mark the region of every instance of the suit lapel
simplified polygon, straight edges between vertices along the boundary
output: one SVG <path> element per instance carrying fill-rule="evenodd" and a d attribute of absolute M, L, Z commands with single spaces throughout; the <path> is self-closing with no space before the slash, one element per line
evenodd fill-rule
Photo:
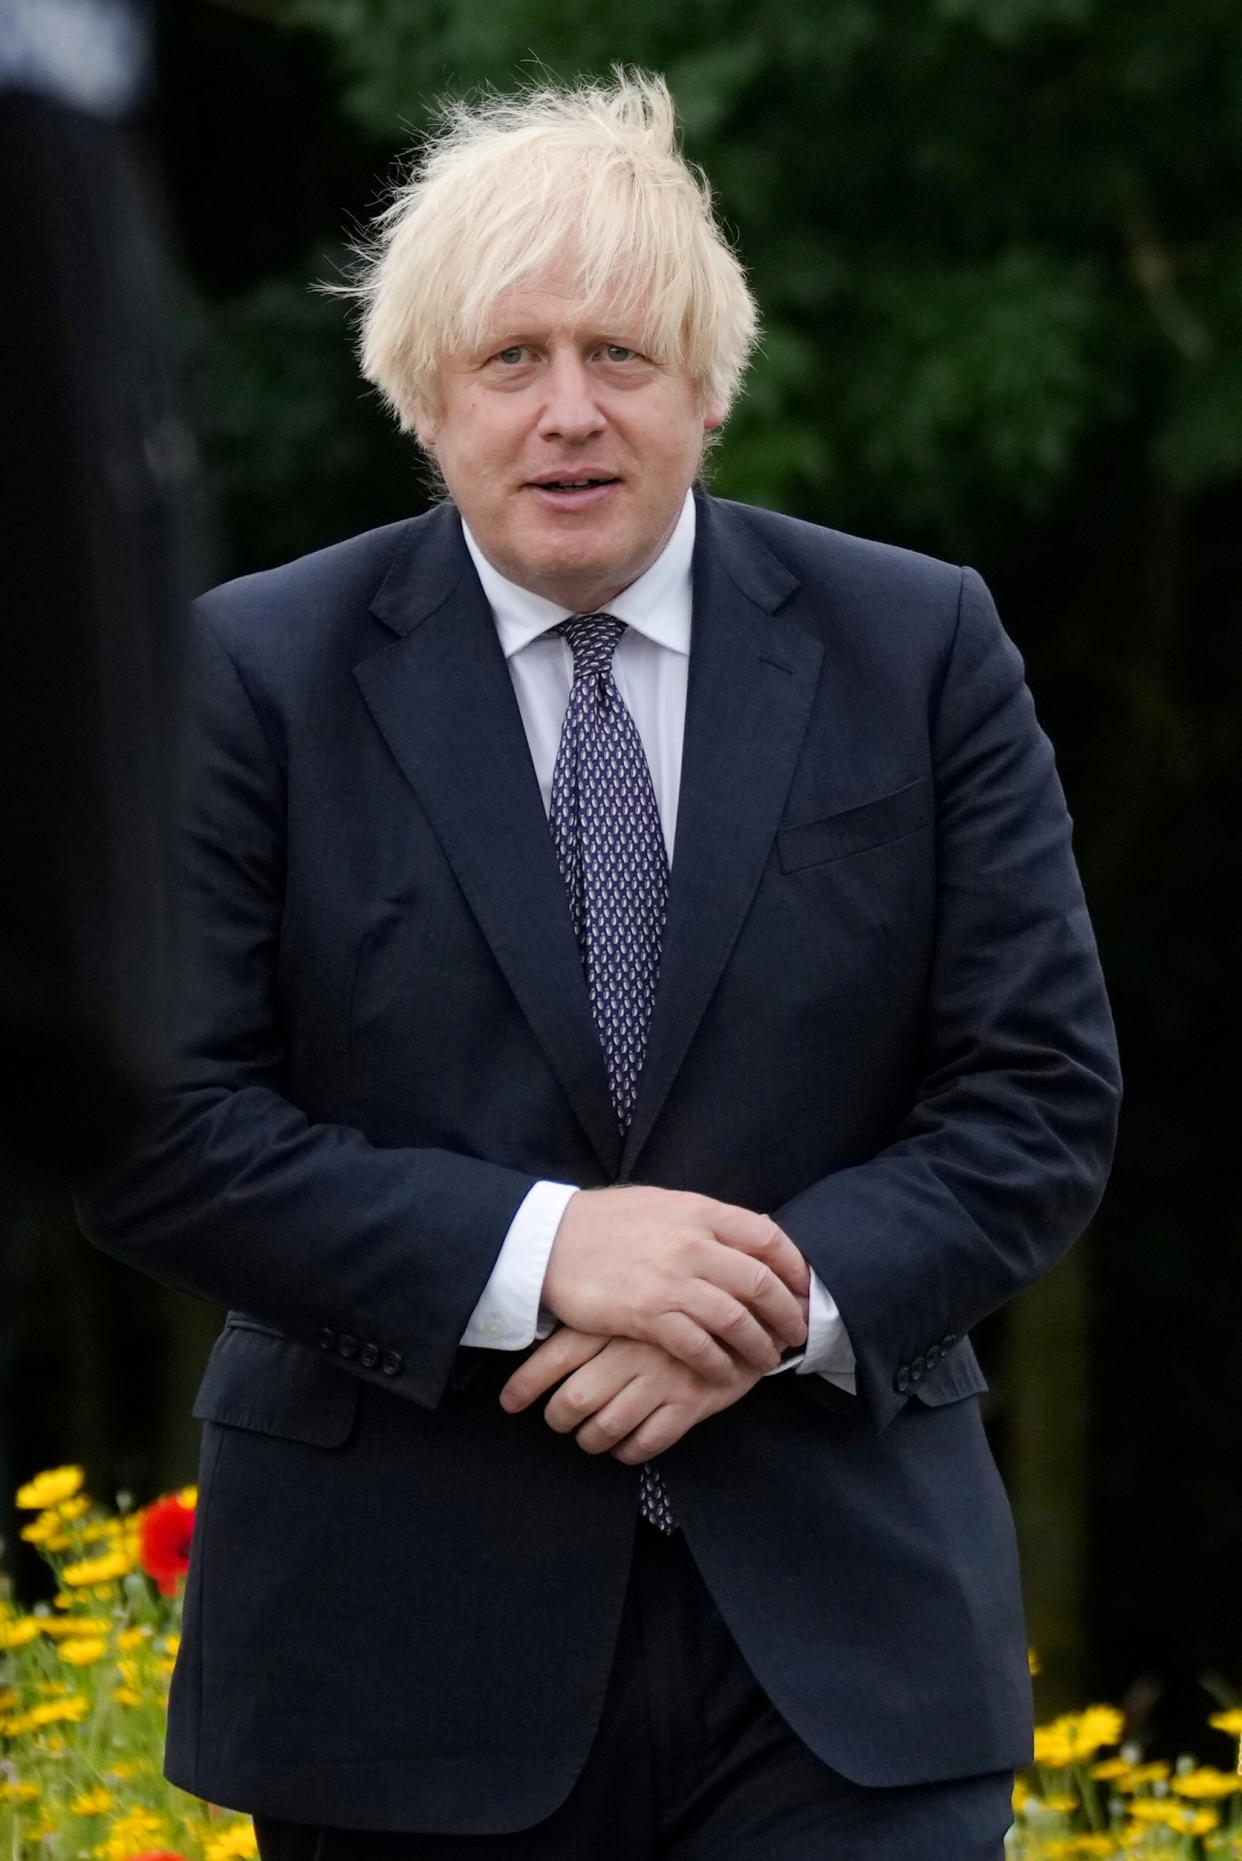
<path fill-rule="evenodd" d="M 796 578 L 766 550 L 742 517 L 700 495 L 694 566 L 693 624 L 681 779 L 663 956 L 643 1075 L 621 1165 L 622 1179 L 633 1173 L 728 959 L 765 867 L 807 726 L 824 652 L 819 642 L 774 614 L 798 585 Z"/>
<path fill-rule="evenodd" d="M 372 612 L 399 637 L 354 669 L 362 694 L 400 769 L 419 797 L 469 904 L 551 1066 L 609 1176 L 616 1174 L 621 1146 L 598 1035 L 591 1015 L 566 897 L 512 685 L 489 608 L 466 550 L 456 512 L 445 507 L 411 528 L 409 539 L 372 604 Z"/>
<path fill-rule="evenodd" d="M 818 641 L 776 615 L 798 583 L 739 516 L 700 496 L 694 570 L 694 615 L 679 804 L 661 972 L 638 1101 L 624 1148 L 617 1131 L 600 1041 L 590 1011 L 565 894 L 509 673 L 454 510 L 447 507 L 414 524 L 371 609 L 396 638 L 356 666 L 355 677 L 379 730 L 429 818 L 472 910 L 608 1177 L 631 1177 L 736 941 L 767 861 L 809 719 L 824 651 Z"/>

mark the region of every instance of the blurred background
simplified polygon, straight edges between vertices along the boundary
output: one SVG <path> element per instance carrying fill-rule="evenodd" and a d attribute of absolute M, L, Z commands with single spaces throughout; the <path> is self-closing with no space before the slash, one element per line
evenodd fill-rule
<path fill-rule="evenodd" d="M 621 24 L 595 0 L 171 0 L 155 9 L 157 87 L 136 129 L 162 196 L 183 294 L 179 318 L 210 511 L 198 583 L 266 566 L 423 507 L 415 459 L 356 374 L 343 307 L 311 286 L 341 277 L 348 239 L 367 219 L 442 94 L 633 62 L 665 72 L 766 315 L 763 350 L 710 471 L 715 491 L 977 566 L 994 591 L 1057 749 L 1120 1031 L 1129 1094 L 1119 1160 L 1104 1210 L 1087 1239 L 1047 1281 L 983 1330 L 989 1426 L 1017 1511 L 1044 1714 L 1091 1697 L 1120 1699 L 1165 1752 L 1203 1745 L 1202 1716 L 1242 1690 L 1242 1250 L 1238 1235 L 1238 953 L 1232 897 L 1242 876 L 1239 543 L 1242 532 L 1242 5 L 1230 0 L 725 0 L 631 0 Z M 9 1228 L 0 1295 L 0 1533 L 13 1545 L 12 1487 L 40 1467 L 81 1460 L 100 1498 L 126 1488 L 143 1501 L 194 1476 L 193 1390 L 220 1317 L 98 1256 L 77 1237 L 66 1197 L 28 1194 Z M 33 1595 L 38 1565 L 12 1558 Z"/>

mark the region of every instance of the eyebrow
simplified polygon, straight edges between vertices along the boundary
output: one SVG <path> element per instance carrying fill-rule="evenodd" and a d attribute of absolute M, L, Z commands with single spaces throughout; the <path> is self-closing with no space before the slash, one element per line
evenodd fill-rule
<path fill-rule="evenodd" d="M 583 346 L 607 344 L 639 349 L 649 346 L 649 338 L 635 328 L 597 326 L 587 328 L 584 334 L 574 336 L 573 340 Z M 515 329 L 481 339 L 477 352 L 484 354 L 498 353 L 507 348 L 518 346 L 539 346 L 547 340 L 549 333 L 546 329 L 538 331 Z"/>

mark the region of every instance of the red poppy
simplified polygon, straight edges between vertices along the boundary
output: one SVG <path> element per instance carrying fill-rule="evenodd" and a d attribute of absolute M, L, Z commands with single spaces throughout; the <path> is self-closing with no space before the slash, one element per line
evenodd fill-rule
<path fill-rule="evenodd" d="M 127 1858 L 127 1861 L 187 1861 L 184 1856 L 174 1851 L 146 1851 L 139 1855 Z"/>
<path fill-rule="evenodd" d="M 169 1495 L 157 1501 L 144 1511 L 141 1518 L 139 1561 L 146 1574 L 155 1580 L 162 1596 L 175 1596 L 180 1579 L 189 1568 L 189 1549 L 195 1513 L 193 1507 L 185 1505 L 176 1495 Z M 134 1861 L 164 1861 L 163 1857 L 144 1856 Z"/>

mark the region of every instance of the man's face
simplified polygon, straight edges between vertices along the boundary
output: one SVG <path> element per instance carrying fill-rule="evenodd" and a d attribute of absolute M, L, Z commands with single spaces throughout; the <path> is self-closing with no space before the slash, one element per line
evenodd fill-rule
<path fill-rule="evenodd" d="M 669 537 L 699 465 L 705 432 L 721 423 L 722 411 L 705 405 L 682 365 L 659 365 L 643 353 L 640 331 L 606 302 L 586 311 L 550 285 L 546 288 L 517 290 L 498 299 L 487 342 L 475 353 L 453 355 L 439 367 L 435 407 L 416 423 L 419 439 L 436 457 L 450 494 L 487 559 L 508 579 L 576 612 L 600 608 L 650 567 Z"/>

